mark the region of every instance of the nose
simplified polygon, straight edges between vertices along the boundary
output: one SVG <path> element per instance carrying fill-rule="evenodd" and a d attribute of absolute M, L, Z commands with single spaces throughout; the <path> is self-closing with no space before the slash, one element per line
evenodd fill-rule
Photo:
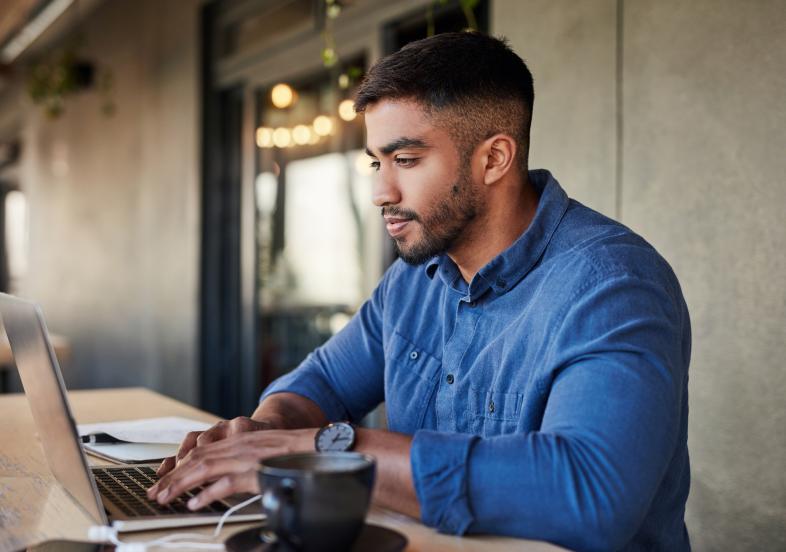
<path fill-rule="evenodd" d="M 375 206 L 380 207 L 387 205 L 396 204 L 400 203 L 401 199 L 400 190 L 393 174 L 389 174 L 393 171 L 386 171 L 381 168 L 373 184 L 372 201 Z"/>

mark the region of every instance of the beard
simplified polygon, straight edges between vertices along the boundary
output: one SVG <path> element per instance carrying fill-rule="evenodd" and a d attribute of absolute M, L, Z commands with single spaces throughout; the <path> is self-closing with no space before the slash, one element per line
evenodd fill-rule
<path fill-rule="evenodd" d="M 469 224 L 477 217 L 479 209 L 478 195 L 474 193 L 468 167 L 464 166 L 456 181 L 451 187 L 452 193 L 438 202 L 429 212 L 422 216 L 413 211 L 392 206 L 383 208 L 383 215 L 390 215 L 410 219 L 419 223 L 422 236 L 408 245 L 405 238 L 392 238 L 396 252 L 401 259 L 411 265 L 420 265 L 437 255 L 447 252 L 461 238 Z"/>

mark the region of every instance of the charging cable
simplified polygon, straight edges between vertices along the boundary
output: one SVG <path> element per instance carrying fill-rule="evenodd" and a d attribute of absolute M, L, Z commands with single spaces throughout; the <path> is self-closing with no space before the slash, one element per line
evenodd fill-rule
<path fill-rule="evenodd" d="M 221 543 L 207 542 L 194 542 L 195 540 L 214 541 L 219 535 L 227 519 L 236 511 L 260 499 L 262 495 L 257 495 L 228 509 L 219 520 L 212 535 L 206 535 L 195 533 L 174 533 L 155 540 L 139 542 L 124 542 L 119 540 L 117 527 L 111 526 L 91 526 L 88 531 L 88 539 L 93 542 L 110 542 L 116 546 L 116 552 L 146 552 L 150 548 L 182 548 L 223 550 L 225 546 Z"/>

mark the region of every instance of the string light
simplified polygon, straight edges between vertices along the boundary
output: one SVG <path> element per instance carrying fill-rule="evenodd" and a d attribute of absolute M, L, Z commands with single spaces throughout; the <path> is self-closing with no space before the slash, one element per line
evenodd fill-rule
<path fill-rule="evenodd" d="M 349 122 L 355 119 L 357 114 L 354 109 L 354 104 L 352 100 L 347 99 L 340 102 L 338 109 L 339 116 L 345 121 Z"/>
<path fill-rule="evenodd" d="M 304 145 L 308 143 L 311 137 L 311 131 L 308 126 L 300 124 L 294 127 L 292 133 L 292 137 L 295 143 L 299 145 Z"/>
<path fill-rule="evenodd" d="M 273 129 L 266 127 L 259 127 L 256 131 L 256 143 L 258 147 L 263 148 L 272 148 L 274 144 L 273 141 Z"/>
<path fill-rule="evenodd" d="M 292 137 L 290 129 L 283 127 L 278 127 L 273 133 L 273 142 L 276 147 L 282 148 L 289 147 L 292 143 Z"/>
<path fill-rule="evenodd" d="M 271 91 L 271 100 L 274 106 L 281 109 L 291 106 L 295 98 L 295 94 L 293 90 L 288 84 L 281 83 L 274 86 Z"/>
<path fill-rule="evenodd" d="M 333 121 L 330 117 L 323 115 L 319 115 L 314 119 L 313 124 L 313 128 L 317 135 L 322 136 L 326 136 L 332 133 L 334 125 Z"/>

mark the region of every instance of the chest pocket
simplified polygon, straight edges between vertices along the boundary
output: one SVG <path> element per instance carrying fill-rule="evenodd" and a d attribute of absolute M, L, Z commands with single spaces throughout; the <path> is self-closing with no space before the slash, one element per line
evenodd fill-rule
<path fill-rule="evenodd" d="M 518 393 L 508 393 L 489 390 L 482 390 L 471 386 L 469 396 L 469 412 L 472 419 L 473 433 L 487 437 L 516 432 L 520 418 L 523 400 L 523 395 Z"/>
<path fill-rule="evenodd" d="M 423 427 L 426 416 L 431 408 L 433 418 L 433 405 L 430 407 L 438 381 L 441 365 L 441 361 L 431 353 L 395 331 L 389 342 L 389 346 L 385 353 L 385 395 L 388 426 L 390 430 L 407 434 L 411 434 Z"/>

